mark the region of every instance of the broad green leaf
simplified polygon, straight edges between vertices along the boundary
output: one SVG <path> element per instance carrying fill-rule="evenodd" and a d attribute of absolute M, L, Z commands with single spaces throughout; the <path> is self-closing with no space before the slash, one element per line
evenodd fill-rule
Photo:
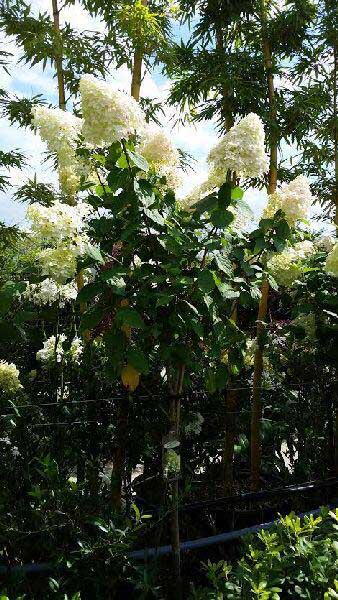
<path fill-rule="evenodd" d="M 146 374 L 149 372 L 149 365 L 148 360 L 144 352 L 140 350 L 135 348 L 128 351 L 127 358 L 127 362 L 132 365 L 135 369 L 141 373 Z"/>
<path fill-rule="evenodd" d="M 148 171 L 149 167 L 148 163 L 144 158 L 144 157 L 130 150 L 127 150 L 127 152 L 130 162 L 137 167 L 143 171 Z"/>
<path fill-rule="evenodd" d="M 102 264 L 104 263 L 104 260 L 101 254 L 100 249 L 96 246 L 88 245 L 86 249 L 86 255 L 93 259 L 94 262 Z"/>
<path fill-rule="evenodd" d="M 223 228 L 229 225 L 234 219 L 234 215 L 231 211 L 220 209 L 219 209 L 212 212 L 210 218 L 211 221 L 214 226 L 219 228 Z"/>
<path fill-rule="evenodd" d="M 231 193 L 231 198 L 234 200 L 240 200 L 243 198 L 244 192 L 240 187 L 236 186 L 237 187 L 232 188 Z"/>
<path fill-rule="evenodd" d="M 218 204 L 221 209 L 225 209 L 231 204 L 232 196 L 231 188 L 231 184 L 227 182 L 224 182 L 219 189 L 218 194 Z"/>
<path fill-rule="evenodd" d="M 104 309 L 101 307 L 95 307 L 83 313 L 81 318 L 80 329 L 82 332 L 86 330 L 90 330 L 100 323 L 105 313 Z"/>
<path fill-rule="evenodd" d="M 214 277 L 211 271 L 206 269 L 199 272 L 197 279 L 198 286 L 203 292 L 207 293 L 213 290 L 215 286 L 215 282 Z"/>
<path fill-rule="evenodd" d="M 86 302 L 92 299 L 98 295 L 103 291 L 104 287 L 102 283 L 98 282 L 94 282 L 86 285 L 80 290 L 77 296 L 77 302 Z"/>
<path fill-rule="evenodd" d="M 145 327 L 144 322 L 142 318 L 138 312 L 134 309 L 129 307 L 123 307 L 118 309 L 116 313 L 116 319 L 117 323 L 122 324 L 128 325 L 135 328 L 139 328 L 141 329 Z"/>
<path fill-rule="evenodd" d="M 159 210 L 154 209 L 150 210 L 151 209 L 144 208 L 144 212 L 147 217 L 149 218 L 154 222 L 160 225 L 164 225 L 165 221 L 164 219 L 158 211 Z"/>

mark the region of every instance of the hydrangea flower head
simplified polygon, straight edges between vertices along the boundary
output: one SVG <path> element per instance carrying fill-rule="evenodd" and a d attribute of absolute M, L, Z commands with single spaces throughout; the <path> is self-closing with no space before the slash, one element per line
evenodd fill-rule
<path fill-rule="evenodd" d="M 282 210 L 289 225 L 294 226 L 298 220 L 307 220 L 310 207 L 312 205 L 313 199 L 308 180 L 305 176 L 300 175 L 288 184 L 285 184 L 269 196 L 269 200 L 264 212 L 264 217 L 267 218 L 273 217 L 278 210 Z"/>
<path fill-rule="evenodd" d="M 138 103 L 129 95 L 114 89 L 107 83 L 96 79 L 90 76 L 83 76 L 80 81 L 81 106 L 84 120 L 82 132 L 87 142 L 96 145 L 109 145 L 114 142 L 126 139 L 133 133 L 143 131 L 145 124 L 144 115 Z"/>
<path fill-rule="evenodd" d="M 328 255 L 326 261 L 324 269 L 327 273 L 335 277 L 338 277 L 338 241 L 334 246 L 331 251 Z"/>
<path fill-rule="evenodd" d="M 75 142 L 82 128 L 82 120 L 73 115 L 72 113 L 56 108 L 51 109 L 37 104 L 33 109 L 33 119 L 32 123 L 39 131 L 41 137 L 47 144 L 49 151 L 56 153 L 58 161 L 58 170 L 61 189 L 67 194 L 74 195 L 78 188 L 80 181 L 79 171 L 81 170 L 80 163 L 75 153 Z"/>
<path fill-rule="evenodd" d="M 10 393 L 15 393 L 23 387 L 19 380 L 19 371 L 14 363 L 9 363 L 1 359 L 0 364 L 0 389 L 5 392 Z"/>
<path fill-rule="evenodd" d="M 259 116 L 254 113 L 250 113 L 230 129 L 209 153 L 208 160 L 213 172 L 213 176 L 220 179 L 221 183 L 225 181 L 225 177 L 228 170 L 235 172 L 238 176 L 247 177 L 259 177 L 268 171 L 269 165 L 268 157 L 265 151 L 265 137 L 263 124 Z"/>

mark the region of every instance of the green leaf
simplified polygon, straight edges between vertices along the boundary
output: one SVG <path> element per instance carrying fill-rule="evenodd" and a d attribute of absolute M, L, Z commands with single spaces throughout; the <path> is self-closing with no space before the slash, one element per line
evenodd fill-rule
<path fill-rule="evenodd" d="M 158 211 L 159 210 L 154 209 L 152 210 L 145 208 L 144 207 L 144 211 L 145 215 L 153 221 L 160 225 L 164 225 L 165 221 L 164 219 Z"/>
<path fill-rule="evenodd" d="M 231 211 L 220 209 L 219 209 L 212 212 L 211 215 L 210 219 L 212 223 L 215 227 L 222 228 L 223 228 L 229 225 L 234 219 L 234 215 Z"/>
<path fill-rule="evenodd" d="M 144 374 L 148 374 L 149 370 L 149 365 L 148 360 L 144 352 L 140 350 L 135 348 L 128 351 L 127 358 L 128 363 L 132 365 L 139 372 Z"/>
<path fill-rule="evenodd" d="M 92 329 L 99 324 L 102 319 L 104 315 L 104 311 L 102 307 L 95 307 L 83 313 L 81 320 L 80 327 L 81 332 Z"/>
<path fill-rule="evenodd" d="M 4 342 L 10 343 L 19 341 L 25 336 L 24 331 L 15 325 L 6 321 L 0 321 L 0 340 Z"/>
<path fill-rule="evenodd" d="M 82 302 L 86 302 L 92 299 L 98 295 L 103 291 L 104 287 L 102 283 L 98 282 L 94 282 L 86 285 L 80 290 L 78 294 L 76 299 L 78 303 Z"/>
<path fill-rule="evenodd" d="M 215 383 L 216 387 L 218 390 L 222 390 L 226 387 L 228 379 L 228 370 L 226 366 L 224 365 L 219 365 L 217 368 L 215 375 Z"/>
<path fill-rule="evenodd" d="M 240 200 L 243 198 L 244 192 L 239 186 L 232 188 L 231 193 L 231 198 L 234 200 Z"/>
<path fill-rule="evenodd" d="M 223 254 L 218 252 L 214 252 L 214 257 L 218 268 L 229 276 L 232 274 L 233 268 L 232 270 L 232 265 L 229 259 Z"/>
<path fill-rule="evenodd" d="M 240 292 L 232 288 L 232 286 L 228 283 L 222 282 L 217 279 L 216 282 L 217 287 L 219 291 L 224 299 L 234 299 L 239 297 L 240 296 Z"/>
<path fill-rule="evenodd" d="M 155 202 L 155 197 L 152 186 L 148 181 L 140 179 L 139 181 L 135 180 L 134 183 L 134 189 L 143 206 L 148 208 Z"/>
<path fill-rule="evenodd" d="M 88 245 L 86 249 L 86 255 L 93 259 L 93 261 L 97 263 L 104 264 L 104 260 L 101 253 L 99 248 L 96 246 Z"/>
<path fill-rule="evenodd" d="M 231 184 L 227 182 L 226 182 L 221 185 L 221 186 L 218 191 L 218 204 L 221 209 L 225 209 L 231 204 L 232 196 Z"/>
<path fill-rule="evenodd" d="M 130 150 L 126 150 L 131 163 L 143 171 L 148 171 L 149 167 L 148 163 L 144 158 L 144 157 Z"/>
<path fill-rule="evenodd" d="M 197 214 L 201 214 L 207 211 L 209 211 L 216 207 L 218 203 L 218 197 L 214 193 L 203 198 L 193 205 L 192 207 Z"/>
<path fill-rule="evenodd" d="M 116 322 L 122 325 L 124 324 L 135 328 L 139 328 L 141 329 L 145 327 L 144 322 L 142 318 L 138 312 L 134 309 L 129 307 L 123 307 L 118 309 L 116 313 Z"/>
<path fill-rule="evenodd" d="M 207 293 L 213 290 L 215 286 L 215 282 L 214 277 L 211 271 L 206 269 L 199 272 L 197 279 L 198 286 L 203 292 Z"/>

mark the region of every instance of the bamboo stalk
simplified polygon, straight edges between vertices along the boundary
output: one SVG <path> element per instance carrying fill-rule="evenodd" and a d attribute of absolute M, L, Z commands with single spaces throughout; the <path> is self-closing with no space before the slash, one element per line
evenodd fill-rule
<path fill-rule="evenodd" d="M 139 49 L 135 49 L 133 60 L 132 74 L 131 87 L 131 95 L 136 101 L 140 101 L 140 94 L 142 78 L 142 68 L 143 58 L 144 54 L 142 49 L 138 48 Z M 141 0 L 142 6 L 147 6 L 148 0 Z"/>
<path fill-rule="evenodd" d="M 59 21 L 60 10 L 58 7 L 58 0 L 52 0 L 53 19 L 53 23 L 55 32 L 56 44 L 57 46 L 55 50 L 54 59 L 56 68 L 58 87 L 58 94 L 59 108 L 66 111 L 65 85 L 64 80 L 62 49 L 62 41 L 60 31 L 60 19 Z"/>

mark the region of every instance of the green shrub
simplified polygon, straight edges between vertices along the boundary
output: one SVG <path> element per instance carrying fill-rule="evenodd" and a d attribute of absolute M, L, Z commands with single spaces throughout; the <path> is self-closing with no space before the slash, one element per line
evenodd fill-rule
<path fill-rule="evenodd" d="M 196 600 L 250 599 L 261 600 L 271 600 L 304 598 L 313 600 L 338 598 L 338 509 L 331 511 L 323 509 L 321 515 L 315 518 L 312 514 L 301 519 L 293 514 L 283 517 L 271 530 L 261 530 L 256 536 L 250 536 L 245 542 L 245 555 L 234 567 L 224 561 L 217 563 L 208 562 L 204 565 L 210 585 L 204 589 L 193 590 L 192 597 Z"/>

